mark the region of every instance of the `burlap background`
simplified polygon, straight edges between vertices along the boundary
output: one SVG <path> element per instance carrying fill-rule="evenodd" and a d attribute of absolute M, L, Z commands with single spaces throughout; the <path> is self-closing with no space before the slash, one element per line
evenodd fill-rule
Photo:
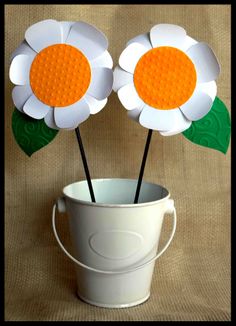
<path fill-rule="evenodd" d="M 67 320 L 74 321 L 123 321 L 230 320 L 230 149 L 226 156 L 219 152 L 195 145 L 186 140 L 182 135 L 166 138 L 154 133 L 145 172 L 145 180 L 162 184 L 168 188 L 176 204 L 178 219 L 177 231 L 173 242 L 168 250 L 156 264 L 150 299 L 145 304 L 132 308 L 119 310 L 98 308 L 85 304 L 76 298 L 76 283 L 73 263 L 68 260 L 60 250 L 53 236 L 51 226 L 51 210 L 54 199 L 61 194 L 61 189 L 66 185 L 77 180 L 84 179 L 83 169 L 74 132 L 61 131 L 52 143 L 29 158 L 23 153 L 13 139 L 11 128 L 11 116 L 13 108 L 11 93 L 12 86 L 8 78 L 9 60 L 10 53 L 19 45 L 28 26 L 38 21 L 49 18 L 60 20 L 84 20 L 97 26 L 106 34 L 110 42 L 109 50 L 116 65 L 127 40 L 150 29 L 156 23 L 166 22 L 178 24 L 184 27 L 192 37 L 210 44 L 220 61 L 222 70 L 218 82 L 218 95 L 230 109 L 230 6 L 225 5 L 26 5 L 6 5 L 5 10 L 5 37 L 6 133 L 6 199 L 5 224 L 6 248 L 5 271 L 6 281 L 5 318 L 9 321 Z M 112 93 L 105 109 L 81 125 L 81 132 L 86 150 L 92 177 L 96 178 L 111 177 L 137 178 L 147 130 L 129 120 L 115 93 Z M 70 245 L 66 217 L 60 215 L 60 232 L 66 245 Z"/>

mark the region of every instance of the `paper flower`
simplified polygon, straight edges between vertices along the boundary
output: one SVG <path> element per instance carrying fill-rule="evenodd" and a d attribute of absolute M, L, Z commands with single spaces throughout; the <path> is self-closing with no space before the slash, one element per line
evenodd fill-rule
<path fill-rule="evenodd" d="M 119 60 L 119 64 L 114 71 L 114 83 L 113 87 L 114 91 L 118 92 L 118 97 L 125 108 L 129 110 L 128 115 L 145 127 L 150 129 L 157 130 L 164 136 L 175 135 L 187 129 L 191 126 L 192 121 L 196 121 L 204 117 L 210 110 L 216 95 L 217 88 L 215 81 L 220 71 L 220 67 L 216 57 L 213 52 L 207 44 L 202 42 L 198 42 L 187 35 L 185 30 L 181 26 L 166 24 L 160 24 L 153 27 L 149 33 L 140 35 L 129 41 L 126 48 L 121 54 Z"/>
<path fill-rule="evenodd" d="M 25 33 L 25 39 L 12 55 L 12 61 L 10 67 L 10 79 L 16 85 L 13 90 L 12 95 L 13 101 L 17 109 L 21 112 L 35 119 L 43 119 L 48 127 L 55 129 L 74 129 L 89 117 L 90 113 L 94 114 L 98 112 L 106 105 L 108 96 L 112 90 L 113 76 L 112 67 L 113 63 L 110 55 L 107 50 L 108 46 L 108 41 L 104 34 L 93 26 L 84 22 L 60 22 L 49 19 L 37 23 L 28 28 Z"/>

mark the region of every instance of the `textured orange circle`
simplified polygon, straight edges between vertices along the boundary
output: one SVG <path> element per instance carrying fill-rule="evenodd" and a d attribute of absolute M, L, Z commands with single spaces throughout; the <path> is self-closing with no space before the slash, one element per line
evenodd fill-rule
<path fill-rule="evenodd" d="M 172 47 L 164 46 L 162 47 L 154 48 L 143 55 L 137 63 L 134 73 L 134 85 L 139 95 L 145 103 L 155 108 L 162 109 L 172 109 L 178 107 L 187 101 L 191 96 L 195 88 L 197 77 L 195 68 L 193 63 L 185 53 L 178 49 Z"/>
<path fill-rule="evenodd" d="M 31 66 L 30 73 L 30 84 L 34 94 L 42 102 L 50 106 L 62 107 L 70 105 L 78 101 L 85 93 L 89 86 L 91 78 L 91 72 L 90 65 L 86 57 L 79 50 L 72 46 L 65 44 L 55 44 L 44 49 L 37 54 Z"/>

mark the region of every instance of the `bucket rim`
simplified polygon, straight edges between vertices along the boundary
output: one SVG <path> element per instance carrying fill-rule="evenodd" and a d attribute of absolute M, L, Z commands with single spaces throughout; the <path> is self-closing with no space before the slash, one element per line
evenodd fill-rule
<path fill-rule="evenodd" d="M 145 181 L 143 179 L 142 183 L 148 184 L 150 185 L 159 186 L 168 193 L 167 194 L 166 196 L 160 199 L 152 201 L 142 203 L 122 204 L 117 204 L 99 203 L 81 200 L 80 199 L 76 199 L 72 197 L 65 193 L 66 188 L 75 184 L 81 183 L 84 182 L 88 182 L 86 181 L 88 180 L 85 179 L 78 181 L 69 184 L 65 186 L 62 190 L 63 195 L 67 198 L 74 202 L 80 203 L 81 205 L 88 206 L 98 207 L 109 208 L 115 208 L 113 207 L 120 208 L 126 208 L 145 207 L 155 205 L 163 202 L 169 198 L 170 198 L 170 192 L 163 186 L 159 184 L 154 183 Z M 98 182 L 113 180 L 111 181 L 118 180 L 130 181 L 131 182 L 138 181 L 137 179 L 119 178 L 95 178 L 90 180 L 93 182 L 94 181 Z"/>

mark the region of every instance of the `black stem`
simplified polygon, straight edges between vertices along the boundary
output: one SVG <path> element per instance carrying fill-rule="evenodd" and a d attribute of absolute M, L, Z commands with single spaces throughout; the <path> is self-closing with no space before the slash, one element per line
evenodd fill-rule
<path fill-rule="evenodd" d="M 94 194 L 91 180 L 89 171 L 88 166 L 84 149 L 80 133 L 79 128 L 78 126 L 75 130 L 79 146 L 83 163 L 85 173 L 89 189 L 92 202 L 96 202 Z"/>
<path fill-rule="evenodd" d="M 144 151 L 142 162 L 139 175 L 136 191 L 134 202 L 134 204 L 138 203 L 139 195 L 141 187 L 141 185 L 143 177 L 145 166 L 148 153 L 149 147 L 151 141 L 152 131 L 154 130 L 149 129 L 148 134 Z"/>

